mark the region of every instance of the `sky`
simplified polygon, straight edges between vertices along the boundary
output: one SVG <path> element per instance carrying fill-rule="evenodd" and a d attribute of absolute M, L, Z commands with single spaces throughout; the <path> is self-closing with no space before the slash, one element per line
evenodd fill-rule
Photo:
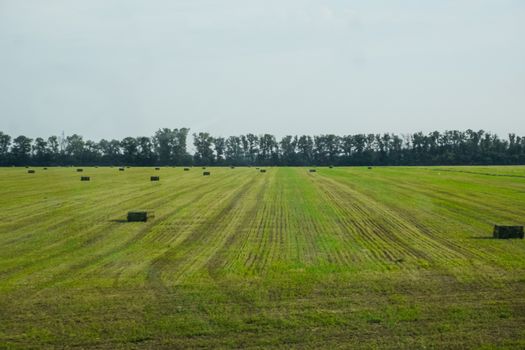
<path fill-rule="evenodd" d="M 162 127 L 190 127 L 192 132 L 207 131 L 216 136 L 269 133 L 279 136 L 301 134 L 407 133 L 421 131 L 460 129 L 484 129 L 504 136 L 511 131 L 525 136 L 525 0 L 448 0 L 432 1 L 408 0 L 118 0 L 0 0 L 0 131 L 15 136 L 22 134 L 31 137 L 76 133 L 91 139 L 149 136 Z"/>

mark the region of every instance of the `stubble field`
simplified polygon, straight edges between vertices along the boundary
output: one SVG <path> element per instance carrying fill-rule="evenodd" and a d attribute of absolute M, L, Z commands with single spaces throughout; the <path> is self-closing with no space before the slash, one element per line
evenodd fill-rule
<path fill-rule="evenodd" d="M 109 349 L 206 347 L 211 348 L 369 348 L 504 349 L 525 348 L 525 240 L 491 240 L 493 224 L 525 224 L 525 167 L 392 167 L 318 168 L 315 173 L 305 168 L 268 168 L 265 174 L 253 168 L 208 168 L 212 176 L 203 176 L 201 168 L 131 168 L 85 167 L 81 174 L 74 168 L 35 168 L 36 174 L 28 174 L 25 168 L 0 168 L 0 348 L 96 348 Z M 154 210 L 155 218 L 145 223 L 127 223 L 126 212 L 137 209 Z M 92 177 L 90 182 L 80 182 L 80 175 Z M 160 182 L 149 182 L 152 175 L 160 176 Z"/>

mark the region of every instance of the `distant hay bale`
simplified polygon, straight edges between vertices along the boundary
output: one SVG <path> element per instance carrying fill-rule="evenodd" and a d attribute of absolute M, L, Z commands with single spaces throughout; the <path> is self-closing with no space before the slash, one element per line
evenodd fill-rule
<path fill-rule="evenodd" d="M 150 211 L 133 211 L 127 213 L 127 221 L 130 222 L 144 222 L 148 221 L 148 219 L 154 218 L 154 212 Z"/>
<path fill-rule="evenodd" d="M 131 166 L 127 166 L 125 167 L 129 169 L 130 167 Z"/>
<path fill-rule="evenodd" d="M 160 170 L 160 168 L 158 167 L 156 167 L 155 170 Z"/>
<path fill-rule="evenodd" d="M 150 181 L 160 181 L 160 177 L 158 176 L 151 176 L 150 179 Z"/>
<path fill-rule="evenodd" d="M 76 169 L 77 172 L 83 172 L 83 169 L 81 168 Z"/>
<path fill-rule="evenodd" d="M 500 239 L 509 239 L 516 238 L 523 239 L 524 237 L 524 226 L 513 226 L 495 225 L 494 227 L 493 234 L 493 238 Z"/>
<path fill-rule="evenodd" d="M 212 174 L 208 171 L 204 171 L 206 172 L 203 172 L 203 176 L 209 176 Z"/>
<path fill-rule="evenodd" d="M 120 169 L 119 167 L 119 171 L 124 171 L 125 169 L 121 167 Z"/>
<path fill-rule="evenodd" d="M 27 173 L 30 174 L 34 174 L 35 172 L 35 170 L 28 170 Z"/>
<path fill-rule="evenodd" d="M 368 169 L 372 169 L 372 167 L 370 166 L 368 166 Z"/>
<path fill-rule="evenodd" d="M 206 167 L 202 167 L 202 169 L 206 169 Z"/>
<path fill-rule="evenodd" d="M 266 173 L 266 169 L 260 169 L 260 173 Z"/>
<path fill-rule="evenodd" d="M 230 166 L 231 169 L 235 169 L 235 166 Z"/>
<path fill-rule="evenodd" d="M 259 170 L 261 168 L 257 167 L 256 166 L 256 170 Z"/>
<path fill-rule="evenodd" d="M 330 169 L 334 168 L 334 166 L 330 165 L 329 167 Z"/>
<path fill-rule="evenodd" d="M 90 177 L 88 176 L 81 176 L 81 181 L 90 181 Z"/>
<path fill-rule="evenodd" d="M 316 172 L 316 169 L 309 169 L 310 174 L 311 173 Z"/>
<path fill-rule="evenodd" d="M 44 167 L 43 170 L 48 170 L 48 168 L 46 167 Z"/>
<path fill-rule="evenodd" d="M 191 169 L 189 168 L 184 168 L 184 171 L 189 171 Z"/>

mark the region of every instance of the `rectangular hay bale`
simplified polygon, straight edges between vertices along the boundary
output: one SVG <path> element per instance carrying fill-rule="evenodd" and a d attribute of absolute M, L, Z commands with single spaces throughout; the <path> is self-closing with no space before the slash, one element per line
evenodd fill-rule
<path fill-rule="evenodd" d="M 32 174 L 36 173 L 35 172 L 35 170 L 28 170 L 27 173 Z"/>
<path fill-rule="evenodd" d="M 83 172 L 83 169 L 81 168 L 76 169 L 77 172 Z"/>
<path fill-rule="evenodd" d="M 90 181 L 90 177 L 88 176 L 81 176 L 81 181 Z"/>
<path fill-rule="evenodd" d="M 511 238 L 523 239 L 524 237 L 524 226 L 511 226 L 499 225 L 495 225 L 494 227 L 493 234 L 493 238 L 500 239 L 513 239 Z"/>
<path fill-rule="evenodd" d="M 204 171 L 206 172 L 203 172 L 203 176 L 209 176 L 212 174 L 208 171 Z"/>
<path fill-rule="evenodd" d="M 124 168 L 119 168 L 119 171 L 124 171 Z"/>
<path fill-rule="evenodd" d="M 316 169 L 309 169 L 310 174 L 311 173 L 316 172 Z"/>
<path fill-rule="evenodd" d="M 127 213 L 127 221 L 130 222 L 144 222 L 148 221 L 148 219 L 154 218 L 154 213 L 151 211 L 132 211 Z"/>
<path fill-rule="evenodd" d="M 191 169 L 187 168 L 184 168 L 184 171 L 189 171 Z"/>
<path fill-rule="evenodd" d="M 266 173 L 266 170 L 264 169 L 260 169 L 260 173 Z"/>
<path fill-rule="evenodd" d="M 158 176 L 151 176 L 150 179 L 150 181 L 160 181 L 160 177 Z"/>

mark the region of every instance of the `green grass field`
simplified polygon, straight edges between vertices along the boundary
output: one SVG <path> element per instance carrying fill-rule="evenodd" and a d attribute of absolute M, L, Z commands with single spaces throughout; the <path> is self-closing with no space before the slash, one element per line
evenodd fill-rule
<path fill-rule="evenodd" d="M 525 348 L 525 240 L 491 240 L 493 224 L 525 224 L 525 167 L 320 168 L 313 174 L 306 168 L 268 168 L 265 174 L 253 168 L 209 168 L 211 176 L 203 177 L 200 167 L 186 172 L 181 168 L 130 168 L 122 172 L 109 168 L 85 168 L 82 174 L 71 168 L 35 168 L 36 174 L 28 174 L 25 168 L 0 168 L 0 348 L 132 348 L 278 348 L 504 349 Z M 125 223 L 127 210 L 152 209 L 157 217 L 146 223 Z M 150 182 L 150 175 L 160 175 L 160 183 Z M 80 182 L 80 176 L 91 176 L 91 182 Z"/>

